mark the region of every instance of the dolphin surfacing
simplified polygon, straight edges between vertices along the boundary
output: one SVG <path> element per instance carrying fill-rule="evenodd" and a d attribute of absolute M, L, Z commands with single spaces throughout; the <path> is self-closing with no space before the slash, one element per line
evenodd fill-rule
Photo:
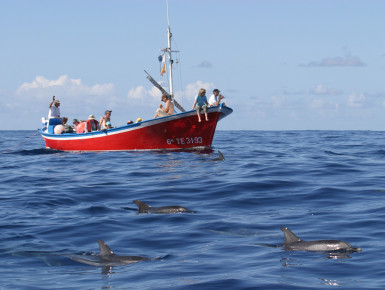
<path fill-rule="evenodd" d="M 225 160 L 225 158 L 221 151 L 219 149 L 218 151 L 219 157 L 212 159 L 214 161 L 221 161 Z"/>
<path fill-rule="evenodd" d="M 103 240 L 98 240 L 98 245 L 99 243 L 100 250 L 99 254 L 95 255 L 69 255 L 68 257 L 72 260 L 82 263 L 94 266 L 118 266 L 130 264 L 145 260 L 152 260 L 149 258 L 138 256 L 124 256 L 116 255 Z"/>
<path fill-rule="evenodd" d="M 147 213 L 166 214 L 185 213 L 192 213 L 194 212 L 186 208 L 181 206 L 176 205 L 174 206 L 152 207 L 145 203 L 139 200 L 134 200 L 133 203 L 135 203 L 138 207 L 138 212 L 141 213 Z"/>
<path fill-rule="evenodd" d="M 280 246 L 283 246 L 285 250 L 290 251 L 296 251 L 327 252 L 360 252 L 362 248 L 356 248 L 347 242 L 338 240 L 326 240 L 304 241 L 302 240 L 286 227 L 280 227 L 285 236 L 285 242 Z"/>

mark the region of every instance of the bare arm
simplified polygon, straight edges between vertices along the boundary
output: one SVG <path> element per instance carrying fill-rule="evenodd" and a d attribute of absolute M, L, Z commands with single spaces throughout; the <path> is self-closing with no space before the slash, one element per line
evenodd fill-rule
<path fill-rule="evenodd" d="M 49 108 L 50 110 L 55 100 L 55 96 L 53 96 L 52 101 L 49 105 Z"/>
<path fill-rule="evenodd" d="M 171 101 L 169 100 L 168 99 L 164 108 L 162 106 L 161 108 L 164 112 L 169 113 L 170 109 L 170 105 Z"/>

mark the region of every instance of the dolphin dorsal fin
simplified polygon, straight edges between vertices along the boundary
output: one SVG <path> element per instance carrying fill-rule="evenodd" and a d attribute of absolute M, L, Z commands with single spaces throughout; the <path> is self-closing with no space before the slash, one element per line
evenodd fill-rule
<path fill-rule="evenodd" d="M 285 243 L 290 243 L 297 242 L 301 241 L 301 239 L 295 235 L 292 231 L 285 227 L 281 227 L 281 229 L 283 232 L 285 236 Z"/>
<path fill-rule="evenodd" d="M 133 202 L 139 207 L 139 211 L 146 210 L 150 209 L 152 207 L 139 200 L 134 200 Z"/>
<path fill-rule="evenodd" d="M 220 150 L 218 150 L 219 158 L 219 160 L 225 160 L 224 156 Z"/>
<path fill-rule="evenodd" d="M 100 251 L 99 255 L 103 256 L 114 255 L 114 253 L 104 241 L 100 240 L 98 240 L 99 248 L 100 246 Z"/>

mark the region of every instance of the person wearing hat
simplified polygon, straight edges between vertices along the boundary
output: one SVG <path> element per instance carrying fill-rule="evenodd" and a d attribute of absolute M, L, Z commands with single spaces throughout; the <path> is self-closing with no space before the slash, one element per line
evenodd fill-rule
<path fill-rule="evenodd" d="M 92 114 L 91 114 L 88 119 L 86 123 L 86 134 L 87 132 L 98 131 L 99 129 L 99 124 L 97 120 L 96 120 L 94 115 Z"/>
<path fill-rule="evenodd" d="M 52 101 L 49 105 L 49 110 L 48 119 L 53 118 L 60 118 L 60 110 L 59 105 L 60 107 L 60 102 L 59 100 L 55 100 L 55 96 L 54 95 Z"/>
<path fill-rule="evenodd" d="M 214 89 L 213 92 L 213 93 L 209 99 L 209 105 L 212 106 L 219 106 L 219 105 L 221 101 L 224 97 L 220 94 L 219 95 L 220 91 L 218 89 Z"/>
<path fill-rule="evenodd" d="M 106 109 L 105 114 L 102 118 L 101 116 L 99 123 L 101 131 L 102 130 L 107 129 L 107 127 L 106 123 L 109 122 L 110 122 L 111 114 L 112 111 L 111 110 L 107 110 Z"/>

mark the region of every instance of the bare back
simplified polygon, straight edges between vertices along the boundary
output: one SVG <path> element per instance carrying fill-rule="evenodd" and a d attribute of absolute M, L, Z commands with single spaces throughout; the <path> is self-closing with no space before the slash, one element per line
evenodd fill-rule
<path fill-rule="evenodd" d="M 169 115 L 173 115 L 174 113 L 174 104 L 170 101 L 172 100 L 167 100 L 166 103 L 165 108 L 165 112 Z"/>

